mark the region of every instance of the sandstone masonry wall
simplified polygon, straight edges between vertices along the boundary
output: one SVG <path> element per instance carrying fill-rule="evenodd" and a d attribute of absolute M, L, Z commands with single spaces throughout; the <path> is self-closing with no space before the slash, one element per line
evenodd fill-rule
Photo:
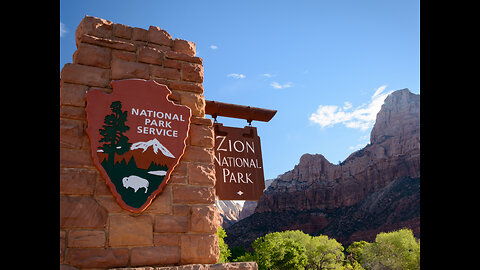
<path fill-rule="evenodd" d="M 195 43 L 173 38 L 166 31 L 151 25 L 148 30 L 115 23 L 95 17 L 85 16 L 75 32 L 77 49 L 73 56 L 73 63 L 66 64 L 61 71 L 60 92 L 60 268 L 71 269 L 180 265 L 189 264 L 211 264 L 217 262 L 219 254 L 216 230 L 219 225 L 219 215 L 215 205 L 215 176 L 213 158 L 214 142 L 212 120 L 205 118 L 205 100 L 203 94 L 203 59 L 195 56 Z M 92 161 L 89 138 L 86 133 L 85 94 L 93 88 L 99 88 L 108 93 L 112 92 L 110 81 L 130 78 L 151 79 L 168 86 L 173 93 L 169 98 L 178 104 L 185 104 L 192 109 L 191 125 L 185 153 L 163 192 L 157 196 L 150 206 L 142 214 L 133 214 L 119 206 Z"/>

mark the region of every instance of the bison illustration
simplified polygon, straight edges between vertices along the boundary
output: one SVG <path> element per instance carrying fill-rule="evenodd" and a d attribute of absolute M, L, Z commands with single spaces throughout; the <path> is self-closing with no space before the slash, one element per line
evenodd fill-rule
<path fill-rule="evenodd" d="M 128 189 L 130 186 L 136 192 L 141 188 L 145 188 L 145 193 L 147 193 L 148 188 L 149 184 L 148 180 L 137 176 L 136 175 L 132 175 L 128 177 L 124 177 L 122 180 L 123 184 L 124 187 Z"/>

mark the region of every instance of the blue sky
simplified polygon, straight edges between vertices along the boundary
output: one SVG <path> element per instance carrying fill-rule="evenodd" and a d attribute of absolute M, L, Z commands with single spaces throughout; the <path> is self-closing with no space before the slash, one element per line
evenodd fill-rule
<path fill-rule="evenodd" d="M 414 93 L 420 94 L 420 0 L 388 1 L 307 1 L 303 0 L 287 1 L 61 1 L 60 2 L 60 69 L 67 63 L 71 62 L 75 50 L 74 31 L 86 14 L 115 22 L 146 29 L 151 25 L 157 26 L 169 32 L 174 37 L 196 42 L 197 57 L 203 57 L 205 99 L 278 110 L 276 116 L 268 123 L 254 121 L 252 125 L 257 127 L 261 138 L 265 177 L 269 179 L 292 169 L 303 153 L 322 154 L 331 162 L 336 164 L 367 144 L 376 115 L 385 97 L 392 91 L 407 88 Z M 218 121 L 230 126 L 241 127 L 247 125 L 246 121 L 219 117 Z"/>

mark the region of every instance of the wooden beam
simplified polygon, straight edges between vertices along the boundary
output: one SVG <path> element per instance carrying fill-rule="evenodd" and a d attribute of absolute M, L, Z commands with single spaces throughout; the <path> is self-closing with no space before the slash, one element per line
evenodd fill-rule
<path fill-rule="evenodd" d="M 244 119 L 251 123 L 252 120 L 267 122 L 271 120 L 275 114 L 276 114 L 277 110 L 273 110 L 261 108 L 232 104 L 215 101 L 205 100 L 206 104 L 205 113 L 211 115 L 215 118 L 218 116 L 230 117 L 233 118 Z"/>

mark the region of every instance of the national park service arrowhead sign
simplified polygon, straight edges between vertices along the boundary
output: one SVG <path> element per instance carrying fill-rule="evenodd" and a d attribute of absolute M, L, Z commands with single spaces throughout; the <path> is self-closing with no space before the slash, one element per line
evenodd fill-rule
<path fill-rule="evenodd" d="M 86 95 L 87 104 L 86 109 L 88 125 L 86 130 L 91 142 L 91 151 L 94 162 L 120 206 L 134 213 L 141 213 L 150 205 L 155 196 L 161 192 L 167 183 L 171 174 L 184 152 L 190 124 L 191 110 L 186 106 L 176 104 L 166 98 L 172 93 L 166 86 L 151 80 L 133 79 L 112 81 L 113 92 L 109 95 L 98 89 L 91 90 Z"/>

